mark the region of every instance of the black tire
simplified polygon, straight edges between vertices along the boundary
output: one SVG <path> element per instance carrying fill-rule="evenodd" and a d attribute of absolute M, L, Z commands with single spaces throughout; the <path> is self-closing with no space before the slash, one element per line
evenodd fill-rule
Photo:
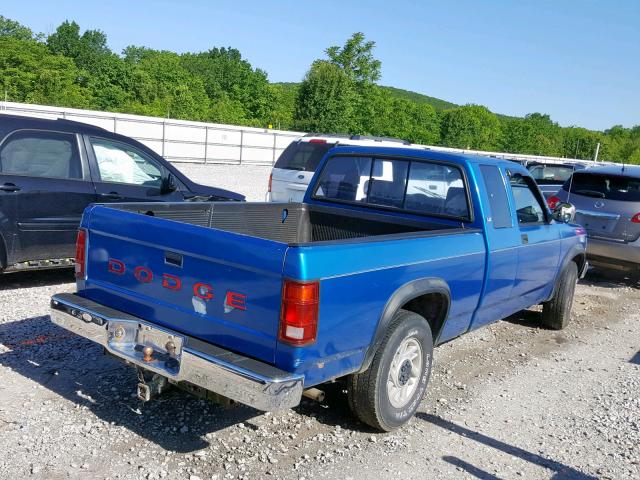
<path fill-rule="evenodd" d="M 347 384 L 349 405 L 353 413 L 364 423 L 376 429 L 383 431 L 390 431 L 403 425 L 412 417 L 419 406 L 426 390 L 431 371 L 433 348 L 433 339 L 431 330 L 428 323 L 421 315 L 405 310 L 399 310 L 395 315 L 379 348 L 374 357 L 370 366 L 366 371 L 348 376 Z M 406 402 L 399 408 L 393 406 L 389 397 L 387 386 L 391 365 L 398 349 L 405 342 L 414 343 L 414 339 L 419 344 L 422 357 L 421 368 L 414 367 L 420 371 L 416 377 L 417 386 Z"/>
<path fill-rule="evenodd" d="M 550 329 L 559 330 L 564 329 L 569 323 L 575 288 L 578 278 L 578 268 L 575 262 L 571 261 L 565 268 L 559 279 L 555 295 L 550 301 L 543 303 L 542 320 L 542 324 Z"/>

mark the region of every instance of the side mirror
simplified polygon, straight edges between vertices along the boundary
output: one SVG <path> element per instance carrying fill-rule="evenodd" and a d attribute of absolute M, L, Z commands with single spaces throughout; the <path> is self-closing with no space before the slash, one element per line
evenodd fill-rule
<path fill-rule="evenodd" d="M 569 203 L 561 202 L 556 207 L 553 212 L 552 217 L 557 221 L 564 223 L 571 223 L 575 220 L 576 210 L 575 206 Z"/>
<path fill-rule="evenodd" d="M 177 190 L 177 188 L 173 174 L 169 173 L 167 176 L 163 177 L 160 192 L 161 195 L 171 193 Z"/>

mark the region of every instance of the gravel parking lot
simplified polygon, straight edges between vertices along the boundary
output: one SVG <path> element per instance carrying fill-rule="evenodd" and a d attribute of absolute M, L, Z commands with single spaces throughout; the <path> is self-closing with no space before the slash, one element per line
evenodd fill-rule
<path fill-rule="evenodd" d="M 100 348 L 51 324 L 47 314 L 50 294 L 74 290 L 70 271 L 8 275 L 0 279 L 0 478 L 173 478 L 184 479 L 261 478 L 402 478 L 552 478 L 557 479 L 640 478 L 640 290 L 629 281 L 590 276 L 579 285 L 571 325 L 562 333 L 538 328 L 538 312 L 528 311 L 437 348 L 431 386 L 417 415 L 403 430 L 390 434 L 376 434 L 351 419 L 340 383 L 329 387 L 324 405 L 305 400 L 299 408 L 267 415 L 245 407 L 223 408 L 174 389 L 147 405 L 135 399 L 136 371 L 102 355 Z"/>
<path fill-rule="evenodd" d="M 271 166 L 264 166 L 247 164 L 239 165 L 207 164 L 183 163 L 174 163 L 176 167 L 193 181 L 206 185 L 218 187 L 230 190 L 245 195 L 248 201 L 264 201 L 266 197 L 268 185 L 268 180 L 271 170 Z"/>

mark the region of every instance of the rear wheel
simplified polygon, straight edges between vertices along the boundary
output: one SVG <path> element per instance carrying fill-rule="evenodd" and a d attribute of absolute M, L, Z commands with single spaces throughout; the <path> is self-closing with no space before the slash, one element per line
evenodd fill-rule
<path fill-rule="evenodd" d="M 350 408 L 361 421 L 372 427 L 382 431 L 390 431 L 403 425 L 414 415 L 426 390 L 431 370 L 433 347 L 432 335 L 428 322 L 418 314 L 400 309 L 396 314 L 379 349 L 375 355 L 371 365 L 365 372 L 351 375 L 348 380 L 348 395 Z"/>
<path fill-rule="evenodd" d="M 543 303 L 542 322 L 546 327 L 556 330 L 560 330 L 566 327 L 570 320 L 570 316 L 576 284 L 578 279 L 578 268 L 575 262 L 570 262 L 562 273 L 554 296 L 550 301 Z"/>

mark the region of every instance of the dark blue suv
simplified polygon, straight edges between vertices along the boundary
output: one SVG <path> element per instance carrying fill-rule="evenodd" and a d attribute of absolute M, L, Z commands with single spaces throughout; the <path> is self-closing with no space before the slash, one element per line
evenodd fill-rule
<path fill-rule="evenodd" d="M 196 184 L 188 179 L 166 160 L 138 141 L 91 125 L 61 119 L 52 120 L 2 114 L 0 118 L 0 271 L 6 272 L 37 268 L 53 268 L 73 264 L 75 237 L 82 213 L 86 206 L 92 203 L 168 201 L 243 201 L 244 196 L 230 191 Z"/>

